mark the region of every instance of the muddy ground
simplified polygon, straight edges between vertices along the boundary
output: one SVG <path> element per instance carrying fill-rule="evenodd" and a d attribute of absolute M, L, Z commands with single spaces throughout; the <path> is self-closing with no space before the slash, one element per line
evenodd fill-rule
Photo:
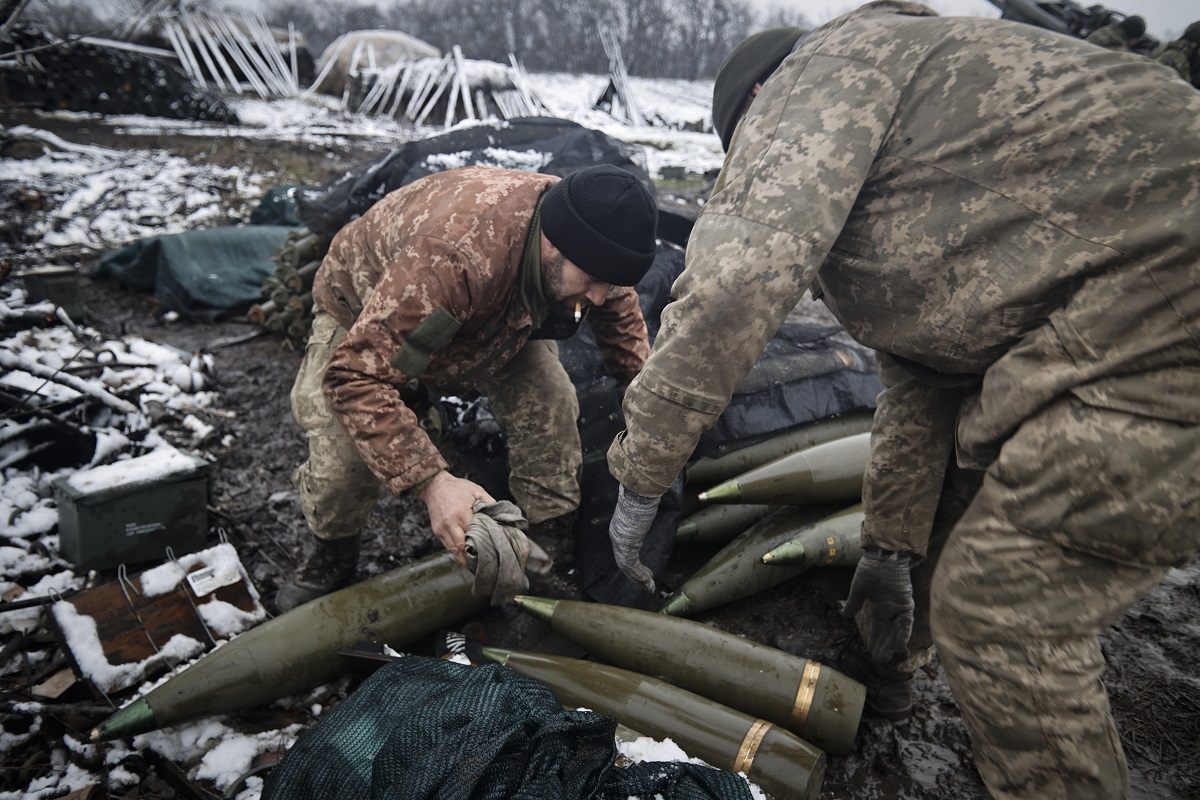
<path fill-rule="evenodd" d="M 264 335 L 236 344 L 221 344 L 256 330 L 238 317 L 212 323 L 165 321 L 153 299 L 109 282 L 83 279 L 87 323 L 109 335 L 130 333 L 190 350 L 214 353 L 221 408 L 234 412 L 218 433 L 232 435 L 230 446 L 214 450 L 212 523 L 230 535 L 262 596 L 269 600 L 307 545 L 307 532 L 289 475 L 306 455 L 306 443 L 288 408 L 288 392 L 301 355 L 274 336 Z M 1152 592 L 1103 637 L 1109 665 L 1104 677 L 1130 761 L 1135 798 L 1200 798 L 1200 563 L 1198 559 Z M 987 797 L 972 764 L 968 734 L 936 660 L 917 674 L 915 711 L 909 724 L 896 727 L 875 719 L 863 719 L 853 755 L 829 757 L 822 799 L 833 800 L 853 798 L 960 799 Z M 851 629 L 837 616 L 837 603 L 848 591 L 849 569 L 816 570 L 766 593 L 697 616 L 721 629 L 769 644 L 787 633 L 825 644 Z M 332 179 L 343 169 L 366 163 L 386 151 L 360 142 L 346 148 L 247 142 L 240 150 L 202 147 L 192 138 L 127 141 L 95 122 L 87 132 L 57 131 L 62 136 L 111 146 L 168 148 L 190 157 L 249 164 L 262 172 L 272 159 L 285 159 L 292 171 L 309 162 L 314 182 Z M 387 498 L 378 503 L 366 531 L 359 575 L 370 577 L 430 552 L 436 547 L 420 500 Z M 492 609 L 479 617 L 490 643 L 508 647 L 572 652 L 541 623 L 514 609 Z M 670 591 L 717 550 L 715 546 L 678 546 L 663 589 Z M 162 785 L 155 797 L 181 796 Z M 262 725 L 262 716 L 247 715 L 247 726 Z M 44 118 L 30 123 L 46 127 Z"/>

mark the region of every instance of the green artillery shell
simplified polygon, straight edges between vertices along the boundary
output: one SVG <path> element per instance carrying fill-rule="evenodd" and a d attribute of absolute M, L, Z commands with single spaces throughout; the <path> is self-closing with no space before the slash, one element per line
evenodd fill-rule
<path fill-rule="evenodd" d="M 128 736 L 209 716 L 248 708 L 317 686 L 337 676 L 345 665 L 337 650 L 352 647 L 356 641 L 381 641 L 398 648 L 482 610 L 488 601 L 472 596 L 473 575 L 443 551 L 319 598 L 272 619 L 230 640 L 111 716 L 92 731 L 92 738 L 103 740 Z"/>
<path fill-rule="evenodd" d="M 779 506 L 751 504 L 723 504 L 707 506 L 689 515 L 681 521 L 677 529 L 676 542 L 717 543 L 725 543 L 731 540 Z"/>
<path fill-rule="evenodd" d="M 699 459 L 685 469 L 685 483 L 703 486 L 712 486 L 795 452 L 820 444 L 872 430 L 873 412 L 865 412 L 842 417 L 822 420 L 784 432 L 762 442 L 748 446 L 718 457 Z"/>
<path fill-rule="evenodd" d="M 671 739 L 692 757 L 700 758 L 712 766 L 745 774 L 750 781 L 775 798 L 818 798 L 825 768 L 825 753 L 786 730 L 650 676 L 590 661 L 486 647 L 483 654 L 517 672 L 544 682 L 564 705 L 593 709 L 655 739 Z"/>
<path fill-rule="evenodd" d="M 636 609 L 597 603 L 519 596 L 514 601 L 524 609 L 548 622 L 553 630 L 609 664 L 662 679 L 674 685 L 785 728 L 826 751 L 839 754 L 850 753 L 866 695 L 863 685 L 831 668 L 697 622 Z"/>
<path fill-rule="evenodd" d="M 700 500 L 707 502 L 726 502 L 784 504 L 855 502 L 860 500 L 865 469 L 870 446 L 870 433 L 860 433 L 822 444 L 788 455 L 745 473 L 700 494 Z"/>
<path fill-rule="evenodd" d="M 863 553 L 860 541 L 861 528 L 864 517 L 862 504 L 857 504 L 827 518 L 763 555 L 761 561 L 774 566 L 801 566 L 806 568 L 818 566 L 852 566 L 857 564 Z"/>
<path fill-rule="evenodd" d="M 677 616 L 693 614 L 759 593 L 780 584 L 802 572 L 804 567 L 782 567 L 762 564 L 761 556 L 838 510 L 837 505 L 787 507 L 772 513 L 753 525 L 723 548 L 685 582 L 679 588 L 660 609 L 661 613 Z"/>

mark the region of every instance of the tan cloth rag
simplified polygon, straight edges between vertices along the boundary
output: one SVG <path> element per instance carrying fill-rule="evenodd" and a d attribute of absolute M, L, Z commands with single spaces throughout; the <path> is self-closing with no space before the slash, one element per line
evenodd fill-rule
<path fill-rule="evenodd" d="M 553 561 L 542 548 L 526 536 L 528 523 L 519 507 L 507 500 L 489 504 L 483 501 L 476 501 L 474 507 L 475 514 L 465 533 L 467 566 L 474 573 L 473 596 L 478 597 L 490 596 L 492 606 L 502 605 L 529 588 L 526 570 L 541 574 L 549 571 Z"/>

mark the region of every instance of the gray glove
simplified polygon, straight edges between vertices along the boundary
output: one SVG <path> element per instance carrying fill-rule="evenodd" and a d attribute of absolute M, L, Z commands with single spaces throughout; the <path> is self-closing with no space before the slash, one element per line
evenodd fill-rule
<path fill-rule="evenodd" d="M 842 617 L 853 617 L 867 602 L 870 625 L 867 648 L 876 663 L 885 664 L 906 653 L 914 618 L 914 604 L 911 576 L 911 553 L 871 548 L 866 549 L 856 569 L 848 598 L 842 611 Z"/>
<path fill-rule="evenodd" d="M 611 520 L 609 534 L 616 564 L 628 578 L 640 584 L 653 594 L 655 587 L 652 572 L 639 560 L 640 548 L 656 515 L 660 501 L 659 497 L 644 497 L 620 485 L 618 500 Z"/>

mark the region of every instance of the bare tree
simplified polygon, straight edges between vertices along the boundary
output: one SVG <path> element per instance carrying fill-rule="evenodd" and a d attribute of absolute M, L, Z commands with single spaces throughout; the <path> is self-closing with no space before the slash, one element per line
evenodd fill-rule
<path fill-rule="evenodd" d="M 405 32 L 446 51 L 458 44 L 466 57 L 505 62 L 511 52 L 530 70 L 605 73 L 609 66 L 599 32 L 607 27 L 617 34 L 629 74 L 651 77 L 710 78 L 729 50 L 748 33 L 752 16 L 744 0 L 390 0 L 381 6 L 374 4 L 319 3 L 312 0 L 266 0 L 266 17 L 270 23 L 282 27 L 293 22 L 317 54 L 340 34 L 357 29 L 383 28 Z"/>
<path fill-rule="evenodd" d="M 622 46 L 628 61 L 627 67 L 632 73 L 657 76 L 666 76 L 671 74 L 672 53 L 667 44 L 671 41 L 675 23 L 668 6 L 668 0 L 622 0 L 624 15 L 624 34 L 622 38 Z"/>
<path fill-rule="evenodd" d="M 752 17 L 747 6 L 737 0 L 676 0 L 675 18 L 679 20 L 678 35 L 677 77 L 693 79 L 714 76 L 717 68 L 728 52 L 747 35 Z"/>
<path fill-rule="evenodd" d="M 778 6 L 770 6 L 760 17 L 754 28 L 758 30 L 779 27 L 796 27 L 806 30 L 811 30 L 816 27 L 801 10 L 797 9 Z"/>
<path fill-rule="evenodd" d="M 79 0 L 35 0 L 26 7 L 20 22 L 39 25 L 44 31 L 60 38 L 71 36 L 108 34 L 111 26 L 88 4 Z"/>

